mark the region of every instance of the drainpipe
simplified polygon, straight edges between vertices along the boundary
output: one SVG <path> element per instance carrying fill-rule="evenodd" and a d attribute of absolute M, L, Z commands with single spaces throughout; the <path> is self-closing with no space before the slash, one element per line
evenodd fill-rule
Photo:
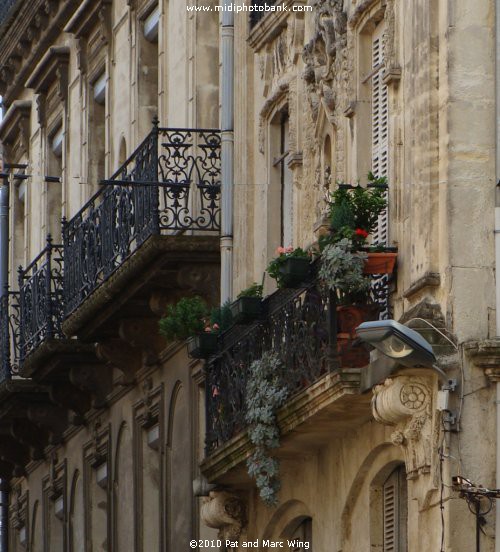
<path fill-rule="evenodd" d="M 500 0 L 495 0 L 495 107 L 496 111 L 495 116 L 496 123 L 495 132 L 495 175 L 497 183 L 495 193 L 495 264 L 496 286 L 496 335 L 500 337 L 500 119 L 499 121 L 500 113 Z M 500 488 L 500 382 L 496 382 L 496 489 Z M 496 500 L 495 547 L 495 552 L 500 552 L 500 500 Z"/>
<path fill-rule="evenodd" d="M 7 288 L 8 282 L 8 254 L 9 232 L 9 178 L 8 173 L 1 172 L 3 168 L 0 165 L 0 176 L 2 183 L 0 186 L 0 287 L 0 297 L 4 294 Z M 8 481 L 5 479 L 0 479 L 0 552 L 8 552 Z"/>
<path fill-rule="evenodd" d="M 221 251 L 221 305 L 232 298 L 233 270 L 233 175 L 234 171 L 233 164 L 234 136 L 234 53 L 234 13 L 232 9 L 232 0 L 223 0 L 221 39 L 222 72 L 221 99 L 221 225 L 220 247 Z"/>
<path fill-rule="evenodd" d="M 9 182 L 8 175 L 3 172 L 0 176 L 2 179 L 2 184 L 0 187 L 0 296 L 3 295 L 8 284 L 8 256 L 9 234 Z"/>

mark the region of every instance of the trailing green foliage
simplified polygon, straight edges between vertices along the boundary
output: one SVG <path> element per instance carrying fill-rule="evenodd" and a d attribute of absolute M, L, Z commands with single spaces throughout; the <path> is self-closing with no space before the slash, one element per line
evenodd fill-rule
<path fill-rule="evenodd" d="M 270 451 L 279 447 L 280 434 L 276 415 L 277 411 L 287 398 L 288 391 L 279 378 L 281 361 L 275 352 L 267 352 L 262 355 L 261 359 L 254 361 L 250 367 L 249 379 L 247 389 L 245 418 L 249 428 L 248 432 L 250 440 L 255 448 L 253 453 L 247 461 L 247 467 L 249 475 L 254 478 L 262 500 L 269 506 L 275 506 L 278 501 L 277 495 L 280 488 L 279 469 L 279 461 L 271 456 Z"/>
<path fill-rule="evenodd" d="M 237 296 L 238 299 L 244 297 L 255 297 L 262 298 L 263 294 L 263 286 L 254 282 L 252 285 L 245 289 L 240 292 Z"/>
<path fill-rule="evenodd" d="M 204 331 L 205 326 L 204 320 L 209 314 L 208 307 L 205 301 L 199 296 L 183 298 L 174 305 L 168 305 L 166 315 L 159 322 L 160 332 L 168 341 L 178 340 L 184 340 L 197 333 Z"/>
<path fill-rule="evenodd" d="M 370 279 L 363 274 L 364 265 L 368 254 L 361 252 L 353 252 L 353 246 L 351 241 L 345 238 L 337 243 L 326 245 L 322 251 L 320 268 L 318 273 L 319 277 L 330 290 L 335 290 L 339 295 L 340 302 L 348 302 L 353 303 L 366 302 L 370 287 Z"/>

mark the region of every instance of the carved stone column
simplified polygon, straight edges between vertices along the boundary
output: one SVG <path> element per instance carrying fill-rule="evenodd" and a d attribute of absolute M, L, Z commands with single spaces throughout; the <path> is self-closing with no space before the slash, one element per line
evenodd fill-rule
<path fill-rule="evenodd" d="M 387 379 L 384 383 L 375 387 L 373 391 L 372 408 L 373 415 L 378 422 L 396 427 L 391 436 L 394 445 L 401 447 L 404 453 L 407 474 L 409 479 L 413 479 L 422 474 L 430 473 L 433 465 L 433 451 L 437 451 L 437 443 L 439 436 L 439 425 L 438 415 L 433 416 L 433 378 L 424 376 L 402 375 Z"/>
<path fill-rule="evenodd" d="M 238 541 L 246 522 L 246 509 L 242 500 L 236 495 L 223 491 L 211 491 L 209 496 L 204 498 L 202 504 L 200 513 L 203 523 L 208 527 L 218 529 L 218 537 L 222 540 Z"/>

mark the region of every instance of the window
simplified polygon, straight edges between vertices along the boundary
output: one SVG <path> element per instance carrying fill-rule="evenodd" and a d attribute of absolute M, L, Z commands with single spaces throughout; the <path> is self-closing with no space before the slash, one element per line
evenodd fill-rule
<path fill-rule="evenodd" d="M 400 464 L 388 477 L 382 487 L 382 505 L 383 527 L 383 552 L 407 552 L 407 488 L 405 466 Z"/>
<path fill-rule="evenodd" d="M 379 23 L 373 34 L 372 41 L 372 82 L 371 93 L 372 115 L 372 166 L 371 170 L 376 177 L 388 177 L 388 96 L 387 87 L 383 82 L 384 69 L 383 46 L 383 24 Z M 374 243 L 388 244 L 388 221 L 387 212 L 385 212 L 379 217 L 378 226 L 373 235 L 373 239 Z"/>
<path fill-rule="evenodd" d="M 139 21 L 139 25 L 143 28 L 138 33 L 138 90 L 137 94 L 138 102 L 138 119 L 140 140 L 151 130 L 151 121 L 158 113 L 158 58 L 159 54 L 158 45 L 160 18 L 160 8 L 158 3 L 148 14 Z"/>
<path fill-rule="evenodd" d="M 105 132 L 106 99 L 107 81 L 107 76 L 105 71 L 101 71 L 93 81 L 91 87 L 91 98 L 89 108 L 89 116 L 88 171 L 88 180 L 91 190 L 96 190 L 100 181 L 105 178 L 105 153 L 106 149 Z"/>
<path fill-rule="evenodd" d="M 289 150 L 289 121 L 288 110 L 284 107 L 273 119 L 271 127 L 271 159 L 272 163 L 270 185 L 268 211 L 272 218 L 269 227 L 269 237 L 273 243 L 271 249 L 275 249 L 277 245 L 290 246 L 293 242 L 293 185 L 292 172 L 288 166 Z M 274 216 L 279 211 L 279 217 Z"/>
<path fill-rule="evenodd" d="M 61 228 L 60 224 L 62 216 L 62 183 L 63 163 L 64 141 L 64 133 L 62 123 L 59 123 L 54 130 L 50 133 L 48 143 L 47 168 L 47 174 L 45 178 L 45 183 L 47 191 L 46 204 L 47 232 L 50 233 L 55 243 L 60 243 L 61 239 Z"/>

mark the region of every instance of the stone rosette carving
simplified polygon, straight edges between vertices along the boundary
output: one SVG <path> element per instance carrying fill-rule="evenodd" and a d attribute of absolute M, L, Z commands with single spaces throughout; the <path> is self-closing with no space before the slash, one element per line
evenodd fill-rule
<path fill-rule="evenodd" d="M 246 510 L 243 501 L 236 495 L 223 491 L 211 491 L 208 497 L 204 497 L 200 513 L 203 523 L 208 527 L 218 529 L 218 537 L 223 540 L 237 541 L 241 534 L 242 530 L 246 523 Z"/>
<path fill-rule="evenodd" d="M 382 384 L 375 387 L 373 391 L 372 410 L 374 417 L 377 421 L 386 425 L 395 426 L 395 430 L 391 436 L 392 443 L 402 448 L 405 456 L 406 471 L 410 479 L 431 471 L 433 443 L 435 437 L 432 404 L 432 379 L 419 376 L 398 376 L 388 379 Z"/>

